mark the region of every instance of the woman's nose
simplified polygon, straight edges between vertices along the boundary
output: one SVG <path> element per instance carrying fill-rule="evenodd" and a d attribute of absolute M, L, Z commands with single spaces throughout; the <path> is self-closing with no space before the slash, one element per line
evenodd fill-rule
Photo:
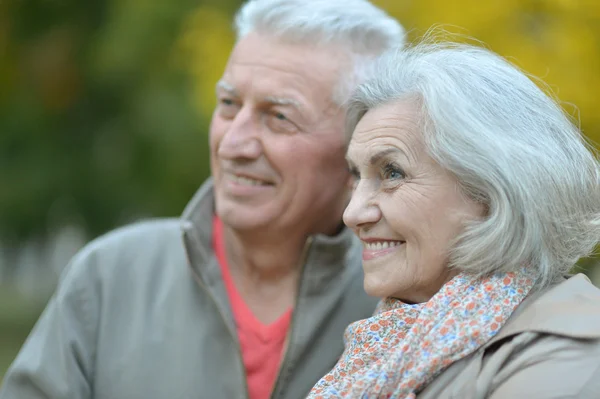
<path fill-rule="evenodd" d="M 377 223 L 381 217 L 381 211 L 376 201 L 375 193 L 376 193 L 372 184 L 366 179 L 361 179 L 353 192 L 349 203 L 346 208 L 343 215 L 343 220 L 346 225 L 351 228 L 354 229 L 367 226 L 367 225 Z"/>

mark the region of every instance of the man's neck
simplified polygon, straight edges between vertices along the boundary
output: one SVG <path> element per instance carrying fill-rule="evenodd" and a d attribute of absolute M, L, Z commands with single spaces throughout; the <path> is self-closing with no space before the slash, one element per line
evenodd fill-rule
<path fill-rule="evenodd" d="M 259 320 L 268 323 L 275 320 L 288 309 L 294 306 L 298 284 L 304 261 L 306 242 L 306 237 L 287 237 L 282 240 L 283 235 L 268 237 L 264 235 L 238 233 L 229 227 L 223 226 L 225 248 L 230 272 L 238 291 L 244 300 Z"/>
<path fill-rule="evenodd" d="M 267 283 L 280 280 L 286 276 L 296 274 L 301 267 L 301 260 L 307 237 L 293 237 L 282 234 L 278 235 L 272 234 L 268 235 L 245 232 L 241 233 L 223 225 L 225 248 L 232 272 L 250 277 L 257 283 Z"/>

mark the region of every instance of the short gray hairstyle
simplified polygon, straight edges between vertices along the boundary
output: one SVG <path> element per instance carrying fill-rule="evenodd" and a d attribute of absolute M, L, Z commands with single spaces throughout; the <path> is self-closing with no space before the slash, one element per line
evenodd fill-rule
<path fill-rule="evenodd" d="M 333 93 L 333 100 L 342 105 L 356 86 L 367 74 L 373 58 L 390 49 L 404 44 L 405 32 L 400 23 L 367 0 L 249 0 L 239 10 L 236 15 L 234 25 L 238 41 L 251 32 L 268 35 L 286 42 L 308 44 L 337 46 L 346 51 L 350 57 L 349 74 L 343 74 Z"/>
<path fill-rule="evenodd" d="M 368 110 L 397 101 L 416 101 L 420 110 L 420 120 L 427 151 L 438 164 L 456 176 L 465 194 L 486 205 L 487 213 L 483 220 L 470 221 L 462 235 L 458 237 L 449 254 L 449 266 L 479 275 L 516 270 L 523 266 L 536 267 L 538 274 L 537 290 L 547 286 L 567 273 L 580 258 L 590 254 L 600 239 L 600 167 L 597 154 L 555 99 L 546 94 L 524 73 L 501 57 L 480 46 L 443 42 L 429 39 L 409 48 L 389 51 L 374 64 L 373 77 L 358 87 L 348 106 L 347 130 L 350 134 Z"/>

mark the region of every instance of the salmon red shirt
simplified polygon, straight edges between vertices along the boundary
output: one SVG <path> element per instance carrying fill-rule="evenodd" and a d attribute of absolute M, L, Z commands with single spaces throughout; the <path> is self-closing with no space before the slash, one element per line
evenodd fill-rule
<path fill-rule="evenodd" d="M 215 216 L 213 222 L 213 244 L 215 254 L 221 269 L 224 283 L 232 310 L 241 349 L 242 358 L 245 369 L 250 399 L 268 399 L 270 395 L 277 377 L 279 368 L 283 355 L 284 345 L 292 315 L 292 309 L 287 310 L 280 318 L 267 326 L 258 320 L 246 304 L 237 289 L 231 276 L 225 250 L 222 221 Z"/>

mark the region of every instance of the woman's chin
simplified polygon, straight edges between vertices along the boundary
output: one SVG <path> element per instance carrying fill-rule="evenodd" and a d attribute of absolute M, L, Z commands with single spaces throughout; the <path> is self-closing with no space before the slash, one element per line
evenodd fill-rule
<path fill-rule="evenodd" d="M 367 295 L 383 299 L 394 295 L 393 291 L 380 282 L 370 281 L 365 276 L 364 285 L 364 289 Z"/>

